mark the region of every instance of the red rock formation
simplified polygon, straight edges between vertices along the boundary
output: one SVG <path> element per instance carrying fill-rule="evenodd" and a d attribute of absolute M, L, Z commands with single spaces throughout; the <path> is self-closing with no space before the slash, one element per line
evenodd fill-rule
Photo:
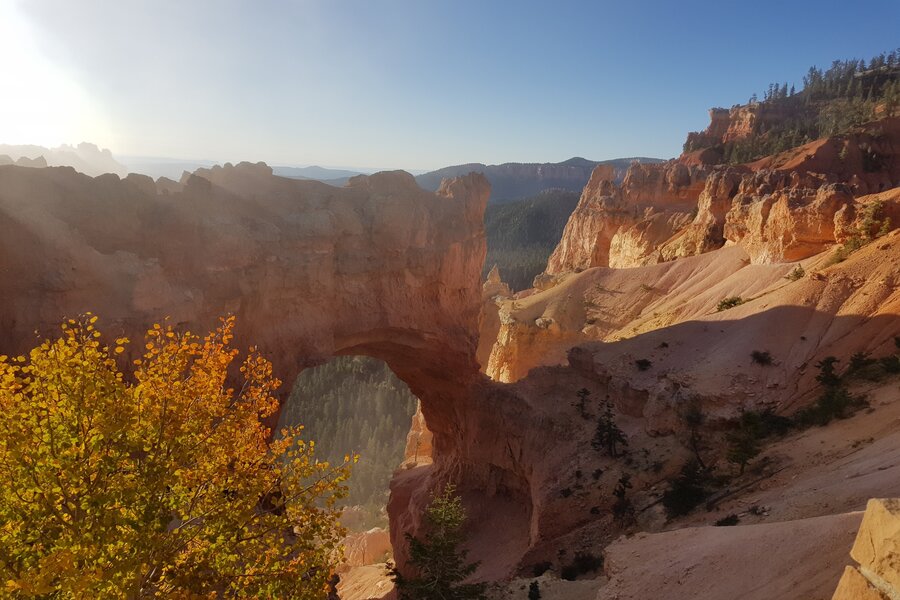
<path fill-rule="evenodd" d="M 860 196 L 885 191 L 900 184 L 900 118 L 895 117 L 872 122 L 846 135 L 820 139 L 798 147 L 757 161 L 746 165 L 753 170 L 770 169 L 787 172 L 824 174 L 832 181 L 848 183 L 855 195 Z"/>
<path fill-rule="evenodd" d="M 392 551 L 389 532 L 380 528 L 373 528 L 367 531 L 351 534 L 344 538 L 343 543 L 345 550 L 344 566 L 353 567 L 369 565 L 381 562 L 385 562 L 385 558 L 390 556 Z"/>
<path fill-rule="evenodd" d="M 746 165 L 710 167 L 699 150 L 664 165 L 633 165 L 619 188 L 597 173 L 587 185 L 543 274 L 535 280 L 535 288 L 554 286 L 558 274 L 599 266 L 622 268 L 653 264 L 710 251 L 728 242 L 744 244 L 754 262 L 793 261 L 809 256 L 842 239 L 832 226 L 836 213 L 843 213 L 854 197 L 890 189 L 900 184 L 900 117 L 875 121 L 850 134 L 819 140 Z M 756 105 L 731 109 L 726 122 L 721 110 L 711 112 L 712 124 L 704 136 L 729 141 L 753 134 L 762 120 L 783 118 L 777 110 Z"/>
<path fill-rule="evenodd" d="M 690 223 L 668 239 L 662 242 L 657 250 L 659 257 L 658 262 L 662 262 L 703 253 L 721 247 L 724 243 L 724 223 L 742 179 L 748 170 L 740 167 L 713 170 L 706 180 L 704 188 L 699 197 L 695 217 Z"/>
<path fill-rule="evenodd" d="M 752 298 L 784 285 L 784 278 L 796 265 L 783 261 L 811 260 L 814 253 L 822 264 L 830 261 L 831 246 L 859 233 L 875 206 L 879 207 L 875 224 L 869 224 L 871 238 L 887 223 L 892 230 L 900 224 L 900 188 L 848 202 L 840 185 L 828 185 L 811 189 L 812 197 L 793 205 L 787 199 L 792 187 L 757 196 L 748 185 L 747 204 L 742 204 L 743 192 L 736 195 L 734 212 L 727 213 L 735 242 L 733 246 L 667 263 L 625 270 L 599 268 L 554 277 L 554 285 L 500 304 L 500 329 L 491 354 L 487 372 L 494 380 L 509 382 L 523 378 L 531 369 L 540 366 L 565 364 L 568 349 L 592 339 L 612 342 L 692 319 L 705 318 L 724 297 Z M 780 181 L 779 176 L 759 174 L 744 181 L 770 182 Z M 727 191 L 736 179 L 725 177 L 720 181 Z M 732 317 L 734 310 L 720 314 Z"/>
<path fill-rule="evenodd" d="M 700 132 L 689 132 L 687 138 L 685 145 L 686 149 L 703 148 L 722 142 L 726 135 L 731 124 L 730 113 L 728 109 L 715 107 L 709 109 L 710 123 L 704 131 Z"/>
<path fill-rule="evenodd" d="M 621 186 L 616 186 L 607 170 L 595 170 L 565 228 L 561 241 L 549 259 L 546 274 L 550 275 L 597 266 L 633 266 L 654 262 L 653 252 L 689 221 L 688 217 L 703 187 L 706 171 L 701 168 L 689 167 L 679 163 L 671 162 L 662 164 L 633 164 L 629 169 Z"/>
<path fill-rule="evenodd" d="M 587 268 L 601 264 L 608 264 L 610 244 L 613 236 L 620 226 L 633 220 L 634 216 L 624 204 L 620 189 L 613 183 L 605 169 L 598 168 L 592 176 L 566 226 L 561 240 L 548 261 L 547 274 L 553 274 L 564 271 Z"/>
<path fill-rule="evenodd" d="M 410 430 L 407 435 L 406 444 L 404 452 L 404 459 L 401 464 L 401 468 L 407 469 L 432 464 L 433 460 L 433 435 L 428 428 L 421 410 L 421 404 L 419 404 L 416 411 L 412 417 Z"/>
<path fill-rule="evenodd" d="M 797 115 L 798 107 L 780 102 L 765 102 L 734 106 L 730 109 L 716 108 L 709 109 L 710 125 L 703 132 L 690 132 L 685 143 L 685 153 L 689 154 L 700 148 L 741 140 L 761 133 L 776 126 Z"/>
<path fill-rule="evenodd" d="M 482 305 L 479 332 L 479 343 L 476 353 L 476 357 L 483 371 L 486 371 L 490 355 L 494 342 L 500 330 L 499 311 L 498 303 L 513 296 L 508 285 L 501 280 L 499 270 L 495 264 L 482 287 Z"/>
<path fill-rule="evenodd" d="M 835 215 L 854 203 L 848 186 L 841 184 L 826 184 L 819 180 L 810 185 L 798 182 L 797 173 L 791 174 L 764 171 L 743 178 L 738 193 L 733 200 L 731 210 L 727 213 L 724 228 L 724 237 L 730 242 L 739 243 L 745 248 L 754 264 L 798 261 L 823 251 L 835 242 Z"/>
<path fill-rule="evenodd" d="M 626 271 L 599 268 L 568 276 L 553 288 L 507 304 L 506 316 L 524 336 L 526 326 L 536 338 L 531 347 L 518 341 L 509 348 L 512 357 L 556 355 L 560 334 L 572 334 L 579 314 L 598 319 L 590 327 L 609 332 L 598 342 L 572 347 L 560 367 L 509 366 L 521 375 L 515 384 L 491 392 L 491 413 L 482 415 L 483 436 L 476 438 L 477 454 L 497 466 L 497 483 L 528 508 L 529 535 L 526 540 L 512 539 L 502 547 L 525 551 L 519 565 L 553 559 L 558 548 L 577 549 L 586 539 L 596 548 L 619 531 L 610 516 L 613 487 L 625 466 L 587 451 L 596 420 L 582 418 L 574 407 L 576 390 L 584 386 L 592 393 L 589 411 L 596 416 L 597 400 L 609 397 L 615 406 L 617 422 L 626 433 L 631 448 L 640 448 L 649 463 L 630 465 L 635 506 L 649 506 L 656 497 L 648 489 L 673 475 L 689 455 L 681 412 L 688 403 L 696 403 L 708 418 L 707 436 L 743 410 L 773 409 L 789 413 L 810 401 L 816 392 L 816 362 L 831 354 L 845 361 L 857 350 L 881 356 L 894 351 L 893 336 L 900 334 L 900 302 L 895 285 L 900 279 L 900 232 L 896 231 L 860 249 L 842 263 L 826 267 L 828 252 L 804 263 L 812 276 L 786 282 L 791 264 L 749 265 L 741 247 L 724 248 L 701 256 Z M 729 311 L 715 312 L 716 302 L 731 294 L 753 299 Z M 769 367 L 753 365 L 751 352 L 770 349 L 777 363 Z M 560 329 L 541 338 L 540 319 L 551 320 Z M 578 478 L 601 468 L 600 482 L 587 485 Z M 634 366 L 638 358 L 650 361 L 650 368 L 643 371 Z M 496 431 L 518 431 L 514 438 L 498 438 Z M 596 506 L 595 517 L 587 510 Z"/>
<path fill-rule="evenodd" d="M 673 238 L 693 221 L 689 212 L 676 212 L 672 211 L 660 212 L 647 211 L 644 217 L 630 226 L 621 228 L 614 234 L 610 243 L 608 266 L 612 268 L 628 268 L 662 262 L 679 256 L 678 251 L 672 247 Z M 675 250 L 669 253 L 669 249 Z"/>
<path fill-rule="evenodd" d="M 874 238 L 888 218 L 895 229 L 900 189 L 857 199 L 855 195 L 900 183 L 895 174 L 892 125 L 886 121 L 881 140 L 872 130 L 812 145 L 810 154 L 784 153 L 764 163 L 716 169 L 682 163 L 679 168 L 642 169 L 619 188 L 599 175 L 588 184 L 544 275 L 535 280 L 538 289 L 500 303 L 500 328 L 486 372 L 496 380 L 516 383 L 491 397 L 514 395 L 515 401 L 493 401 L 494 413 L 484 419 L 496 428 L 523 427 L 517 441 L 557 431 L 572 442 L 564 443 L 556 436 L 539 450 L 525 441 L 505 446 L 485 429 L 478 456 L 492 456 L 508 494 L 528 508 L 529 538 L 510 540 L 504 548 L 524 548 L 520 565 L 552 557 L 559 548 L 573 549 L 586 539 L 600 546 L 616 527 L 607 520 L 586 518 L 581 510 L 590 507 L 607 516 L 611 501 L 609 491 L 620 473 L 614 465 L 603 464 L 602 497 L 587 491 L 575 474 L 596 466 L 584 452 L 592 433 L 569 408 L 577 385 L 583 385 L 599 398 L 609 395 L 630 441 L 659 460 L 663 473 L 652 479 L 641 465 L 633 485 L 640 500 L 650 484 L 670 476 L 669 468 L 686 460 L 684 424 L 679 412 L 689 402 L 698 403 L 712 424 L 735 418 L 741 409 L 791 411 L 809 402 L 815 386 L 813 365 L 830 353 L 844 360 L 858 350 L 885 355 L 898 332 L 896 282 L 900 280 L 900 235 L 896 230 L 851 255 L 847 262 L 831 266 L 831 247 L 853 237 Z M 749 357 L 753 350 L 779 348 L 775 368 L 756 368 Z M 715 312 L 718 301 L 735 295 L 750 301 L 729 311 Z M 746 114 L 732 131 L 737 137 L 759 125 Z M 800 259 L 809 277 L 786 278 Z M 691 221 L 680 217 L 688 211 L 690 197 L 696 197 L 696 214 Z M 541 422 L 541 430 L 528 433 L 529 421 Z M 634 365 L 640 358 L 650 362 L 645 372 Z M 624 271 L 604 266 L 642 266 Z M 878 206 L 877 227 L 870 217 Z M 652 263 L 687 257 L 667 264 Z"/>
<path fill-rule="evenodd" d="M 469 438 L 470 387 L 481 379 L 475 357 L 481 294 L 479 280 L 485 249 L 482 218 L 490 188 L 480 174 L 445 181 L 437 193 L 422 191 L 407 172 L 394 172 L 353 178 L 345 188 L 275 177 L 265 164 L 199 170 L 162 196 L 149 178 L 108 175 L 92 179 L 69 168 L 30 169 L 13 166 L 0 166 L 0 337 L 3 354 L 19 354 L 32 346 L 36 335 L 56 335 L 61 320 L 90 310 L 101 316 L 100 326 L 110 336 L 126 335 L 137 341 L 150 324 L 165 319 L 195 331 L 209 331 L 221 314 L 237 315 L 236 346 L 256 345 L 273 363 L 277 376 L 291 382 L 299 371 L 337 354 L 364 354 L 383 359 L 422 401 L 422 412 L 433 435 L 436 474 L 446 479 L 461 459 L 457 449 Z M 404 515 L 421 507 L 392 502 L 392 522 L 414 528 L 419 515 Z M 429 482 L 417 493 L 427 499 Z M 393 529 L 392 536 L 401 541 L 403 531 Z M 480 460 L 467 452 L 468 461 Z"/>

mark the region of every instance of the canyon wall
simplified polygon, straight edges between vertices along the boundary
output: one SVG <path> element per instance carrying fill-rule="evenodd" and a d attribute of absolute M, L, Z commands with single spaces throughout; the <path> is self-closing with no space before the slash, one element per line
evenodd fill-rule
<path fill-rule="evenodd" d="M 670 162 L 661 164 L 634 164 L 629 168 L 621 185 L 614 184 L 614 174 L 608 166 L 601 165 L 596 168 L 567 224 L 560 242 L 549 259 L 545 275 L 550 275 L 597 266 L 612 266 L 625 267 L 659 261 L 648 257 L 655 249 L 690 221 L 690 213 L 702 189 L 706 173 L 702 168 L 688 167 L 679 163 Z"/>
<path fill-rule="evenodd" d="M 738 210 L 716 217 L 710 208 L 710 222 L 732 240 L 728 246 L 669 262 L 627 269 L 597 268 L 557 275 L 546 288 L 499 302 L 499 327 L 485 373 L 497 381 L 511 382 L 522 378 L 535 367 L 565 364 L 570 348 L 592 342 L 621 342 L 693 320 L 731 320 L 776 305 L 814 306 L 820 293 L 828 298 L 825 310 L 851 314 L 855 305 L 839 308 L 843 302 L 858 298 L 858 287 L 890 303 L 900 274 L 892 270 L 875 282 L 866 280 L 880 273 L 887 254 L 867 246 L 865 254 L 871 257 L 870 270 L 860 269 L 848 276 L 849 264 L 833 265 L 842 257 L 853 255 L 830 248 L 837 243 L 874 244 L 874 248 L 893 248 L 900 219 L 900 188 L 851 200 L 843 184 L 830 184 L 807 188 L 807 193 L 776 191 L 759 199 L 751 193 L 734 196 L 743 214 L 737 219 Z M 717 312 L 718 303 L 726 298 L 741 298 L 742 305 L 727 311 Z M 877 305 L 860 305 L 863 315 L 872 312 Z M 617 359 L 625 373 L 634 367 Z M 749 198 L 747 206 L 739 203 L 742 198 Z M 757 174 L 764 183 L 771 178 Z"/>
<path fill-rule="evenodd" d="M 445 181 L 435 193 L 422 191 L 407 172 L 391 172 L 353 178 L 345 188 L 275 177 L 265 164 L 243 164 L 199 170 L 176 183 L 136 175 L 89 177 L 69 168 L 30 168 L 0 165 L 0 345 L 4 354 L 27 352 L 41 337 L 58 335 L 60 321 L 91 310 L 100 317 L 99 327 L 111 338 L 128 335 L 137 349 L 146 328 L 165 319 L 179 327 L 201 332 L 214 328 L 220 315 L 237 316 L 236 347 L 256 346 L 273 364 L 277 377 L 291 383 L 302 368 L 322 363 L 335 354 L 364 354 L 383 359 L 421 400 L 421 414 L 432 435 L 435 475 L 446 479 L 464 455 L 470 463 L 480 459 L 460 448 L 469 436 L 470 389 L 482 379 L 476 359 L 477 330 L 482 302 L 480 275 L 485 252 L 482 218 L 490 187 L 480 174 Z M 394 503 L 391 521 L 415 529 L 420 506 Z M 426 499 L 432 480 L 425 478 L 417 496 Z M 403 531 L 393 529 L 392 538 L 402 540 Z M 123 365 L 136 356 L 124 354 Z"/>
<path fill-rule="evenodd" d="M 685 145 L 685 149 L 687 153 L 699 148 L 706 148 L 711 146 L 745 139 L 769 129 L 774 125 L 783 123 L 796 115 L 796 108 L 783 103 L 773 102 L 757 102 L 744 105 L 736 105 L 729 109 L 719 108 L 709 109 L 710 123 L 703 132 L 689 132 Z"/>
<path fill-rule="evenodd" d="M 600 163 L 578 157 L 574 157 L 559 163 L 506 163 L 495 165 L 488 165 L 481 163 L 471 163 L 446 167 L 416 176 L 417 183 L 426 190 L 437 190 L 442 180 L 474 172 L 483 173 L 492 186 L 491 203 L 500 203 L 534 196 L 548 190 L 566 190 L 580 192 L 588 181 L 594 168 L 599 164 L 610 168 L 616 182 L 620 181 L 632 162 L 655 163 L 663 161 L 657 159 L 642 157 L 612 159 Z"/>
<path fill-rule="evenodd" d="M 630 474 L 629 498 L 638 514 L 638 529 L 654 530 L 666 522 L 658 507 L 660 495 L 691 456 L 685 410 L 695 406 L 704 416 L 704 460 L 724 464 L 727 430 L 744 411 L 791 414 L 815 401 L 819 392 L 816 364 L 827 356 L 836 356 L 844 366 L 857 351 L 880 357 L 896 353 L 894 337 L 900 335 L 900 230 L 893 230 L 833 265 L 825 253 L 804 261 L 805 275 L 789 278 L 795 264 L 753 265 L 741 247 L 735 246 L 663 264 L 625 270 L 598 268 L 570 275 L 553 288 L 501 304 L 501 334 L 488 373 L 511 384 L 491 389 L 489 412 L 471 412 L 482 417 L 467 430 L 480 433 L 469 448 L 497 470 L 492 481 L 528 510 L 514 518 L 527 525 L 527 539 L 513 536 L 494 548 L 521 555 L 519 571 L 544 561 L 563 562 L 555 553 L 564 548 L 570 553 L 605 546 L 624 529 L 613 516 L 613 490 L 622 474 Z M 612 404 L 616 421 L 628 440 L 628 460 L 613 460 L 590 447 L 605 400 Z M 728 296 L 742 296 L 747 302 L 717 313 L 716 303 Z M 577 407 L 578 390 L 589 390 L 585 417 Z M 764 366 L 754 361 L 753 352 L 769 352 L 773 363 Z M 490 562 L 490 552 L 475 555 Z"/>
<path fill-rule="evenodd" d="M 345 189 L 275 177 L 264 164 L 208 169 L 184 178 L 180 191 L 160 194 L 151 179 L 133 175 L 121 180 L 113 174 L 92 179 L 67 168 L 33 169 L 0 167 L 0 335 L 8 352 L 19 352 L 32 343 L 35 333 L 52 334 L 61 318 L 90 310 L 102 316 L 106 331 L 133 335 L 160 318 L 200 330 L 210 328 L 220 314 L 233 313 L 238 317 L 236 336 L 240 343 L 258 345 L 272 360 L 282 378 L 290 382 L 298 370 L 336 354 L 374 352 L 374 345 L 387 362 L 399 363 L 416 353 L 422 376 L 441 368 L 457 372 L 476 371 L 474 355 L 480 295 L 478 279 L 485 246 L 480 220 L 489 187 L 479 175 L 450 181 L 435 194 L 420 190 L 409 175 L 400 171 L 356 178 Z"/>
<path fill-rule="evenodd" d="M 628 268 L 659 263 L 710 251 L 728 244 L 742 244 L 755 264 L 802 260 L 844 240 L 835 223 L 836 215 L 848 212 L 855 198 L 892 189 L 900 183 L 900 119 L 894 118 L 875 122 L 846 135 L 822 139 L 745 165 L 713 166 L 687 154 L 669 163 L 632 166 L 619 186 L 608 171 L 598 166 L 584 191 L 544 272 L 535 281 L 535 287 L 547 289 L 560 274 L 596 267 Z M 708 135 L 731 139 L 749 135 L 756 130 L 755 109 L 732 111 L 724 123 L 720 113 L 714 111 Z"/>

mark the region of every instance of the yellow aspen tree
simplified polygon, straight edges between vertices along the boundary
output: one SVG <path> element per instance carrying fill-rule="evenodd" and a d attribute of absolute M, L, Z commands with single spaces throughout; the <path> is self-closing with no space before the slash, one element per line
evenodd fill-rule
<path fill-rule="evenodd" d="M 241 389 L 227 389 L 229 368 L 239 353 L 231 346 L 234 318 L 223 318 L 218 329 L 203 337 L 156 324 L 147 333 L 142 354 L 127 376 L 119 366 L 129 341 L 122 338 L 107 346 L 95 325 L 97 317 L 89 315 L 63 323 L 61 337 L 38 345 L 26 356 L 0 358 L 0 594 L 4 597 L 105 598 L 201 598 L 242 597 L 314 599 L 327 597 L 327 583 L 342 552 L 337 500 L 345 496 L 351 456 L 340 466 L 317 461 L 313 442 L 300 438 L 301 428 L 284 429 L 274 439 L 264 421 L 279 409 L 274 393 L 279 384 L 268 361 L 252 348 L 240 367 Z"/>

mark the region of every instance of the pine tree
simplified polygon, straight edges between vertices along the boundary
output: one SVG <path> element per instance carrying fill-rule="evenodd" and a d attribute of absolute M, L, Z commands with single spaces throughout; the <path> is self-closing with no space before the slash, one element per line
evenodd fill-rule
<path fill-rule="evenodd" d="M 692 459 L 682 467 L 681 473 L 672 483 L 671 487 L 663 495 L 662 502 L 670 518 L 687 514 L 707 497 L 706 484 L 709 475 L 706 470 L 701 468 L 696 460 Z"/>
<path fill-rule="evenodd" d="M 599 452 L 604 452 L 610 457 L 615 458 L 619 456 L 617 445 L 628 446 L 627 439 L 622 431 L 615 422 L 612 404 L 607 396 L 603 411 L 598 419 L 597 426 L 594 437 L 591 443 L 593 448 Z"/>
<path fill-rule="evenodd" d="M 702 459 L 700 452 L 700 445 L 702 441 L 699 430 L 705 421 L 705 416 L 697 402 L 692 402 L 683 413 L 682 417 L 690 432 L 690 444 L 696 460 L 702 469 L 706 469 L 706 465 Z"/>
<path fill-rule="evenodd" d="M 728 461 L 739 466 L 739 474 L 743 474 L 748 463 L 760 453 L 761 449 L 757 437 L 752 429 L 747 427 L 741 427 L 738 431 L 733 433 L 728 436 L 728 444 L 727 457 Z"/>
<path fill-rule="evenodd" d="M 479 563 L 466 563 L 467 551 L 458 547 L 465 541 L 462 529 L 466 516 L 460 497 L 456 495 L 454 486 L 448 484 L 440 495 L 434 496 L 425 513 L 428 530 L 423 539 L 407 534 L 406 539 L 409 545 L 409 564 L 415 572 L 415 576 L 404 576 L 395 567 L 390 571 L 397 588 L 400 600 L 485 600 L 486 583 L 464 583 L 476 570 Z"/>
<path fill-rule="evenodd" d="M 828 356 L 817 363 L 816 366 L 821 372 L 816 376 L 816 380 L 825 387 L 837 387 L 840 383 L 840 377 L 836 372 L 835 364 L 839 361 L 835 356 Z"/>
<path fill-rule="evenodd" d="M 588 419 L 590 416 L 586 409 L 586 402 L 590 395 L 590 391 L 585 388 L 581 388 L 577 393 L 578 401 L 574 404 L 578 410 L 583 419 Z"/>
<path fill-rule="evenodd" d="M 631 475 L 627 473 L 623 473 L 616 485 L 613 491 L 613 495 L 616 499 L 613 505 L 613 514 L 616 519 L 628 522 L 631 522 L 634 518 L 634 509 L 631 502 L 627 497 L 627 490 L 632 488 Z"/>

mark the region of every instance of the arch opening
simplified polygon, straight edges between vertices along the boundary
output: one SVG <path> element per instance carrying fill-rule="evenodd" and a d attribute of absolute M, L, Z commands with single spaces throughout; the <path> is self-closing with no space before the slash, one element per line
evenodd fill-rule
<path fill-rule="evenodd" d="M 383 360 L 363 355 L 350 354 L 337 356 L 323 364 L 303 370 L 296 378 L 282 407 L 278 427 L 300 425 L 304 427 L 304 438 L 315 441 L 317 458 L 338 464 L 348 455 L 358 454 L 359 459 L 348 482 L 348 496 L 343 500 L 344 510 L 342 522 L 350 533 L 364 532 L 373 528 L 388 529 L 387 505 L 390 479 L 404 460 L 411 423 L 416 413 L 418 400 Z"/>

